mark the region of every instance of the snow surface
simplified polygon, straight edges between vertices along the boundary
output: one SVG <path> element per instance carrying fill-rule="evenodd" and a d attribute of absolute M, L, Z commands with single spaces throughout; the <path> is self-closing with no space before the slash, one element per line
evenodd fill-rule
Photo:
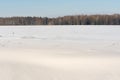
<path fill-rule="evenodd" d="M 119 37 L 120 31 L 120 26 L 1 26 L 0 29 L 0 80 L 120 80 L 120 35 Z"/>

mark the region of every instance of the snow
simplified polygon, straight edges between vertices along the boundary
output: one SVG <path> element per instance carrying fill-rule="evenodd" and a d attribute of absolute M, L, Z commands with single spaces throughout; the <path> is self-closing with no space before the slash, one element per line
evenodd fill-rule
<path fill-rule="evenodd" d="M 120 31 L 120 27 L 118 26 L 1 26 L 0 29 L 0 80 L 120 80 L 120 68 L 119 70 L 120 64 L 120 36 L 119 38 Z"/>

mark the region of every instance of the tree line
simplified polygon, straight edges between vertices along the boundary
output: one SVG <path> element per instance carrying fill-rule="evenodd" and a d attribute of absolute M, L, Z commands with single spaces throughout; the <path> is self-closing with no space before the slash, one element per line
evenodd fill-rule
<path fill-rule="evenodd" d="M 0 25 L 120 25 L 120 14 L 115 14 L 111 15 L 82 15 L 66 16 L 54 18 L 42 17 L 0 17 Z"/>

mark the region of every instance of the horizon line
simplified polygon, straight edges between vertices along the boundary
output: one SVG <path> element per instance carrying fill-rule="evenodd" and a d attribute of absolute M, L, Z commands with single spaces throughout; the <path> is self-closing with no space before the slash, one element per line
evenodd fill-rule
<path fill-rule="evenodd" d="M 8 18 L 21 17 L 35 17 L 48 18 L 56 18 L 69 16 L 82 16 L 87 15 L 88 16 L 101 15 L 120 15 L 120 13 L 111 13 L 113 14 L 105 13 L 106 14 L 102 13 L 104 14 L 101 13 L 99 14 L 76 14 L 66 15 L 54 17 L 42 16 L 2 16 L 4 17 L 0 16 L 0 18 Z"/>

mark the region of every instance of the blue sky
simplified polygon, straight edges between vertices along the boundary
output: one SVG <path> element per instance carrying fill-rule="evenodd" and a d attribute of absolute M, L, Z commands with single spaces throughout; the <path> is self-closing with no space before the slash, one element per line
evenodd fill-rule
<path fill-rule="evenodd" d="M 55 17 L 67 15 L 71 15 L 86 14 L 107 14 L 120 13 L 120 0 L 0 0 L 0 16 L 3 17 L 9 16 L 7 17 L 14 16 L 39 16 L 46 17 L 44 16 L 51 17 Z"/>

